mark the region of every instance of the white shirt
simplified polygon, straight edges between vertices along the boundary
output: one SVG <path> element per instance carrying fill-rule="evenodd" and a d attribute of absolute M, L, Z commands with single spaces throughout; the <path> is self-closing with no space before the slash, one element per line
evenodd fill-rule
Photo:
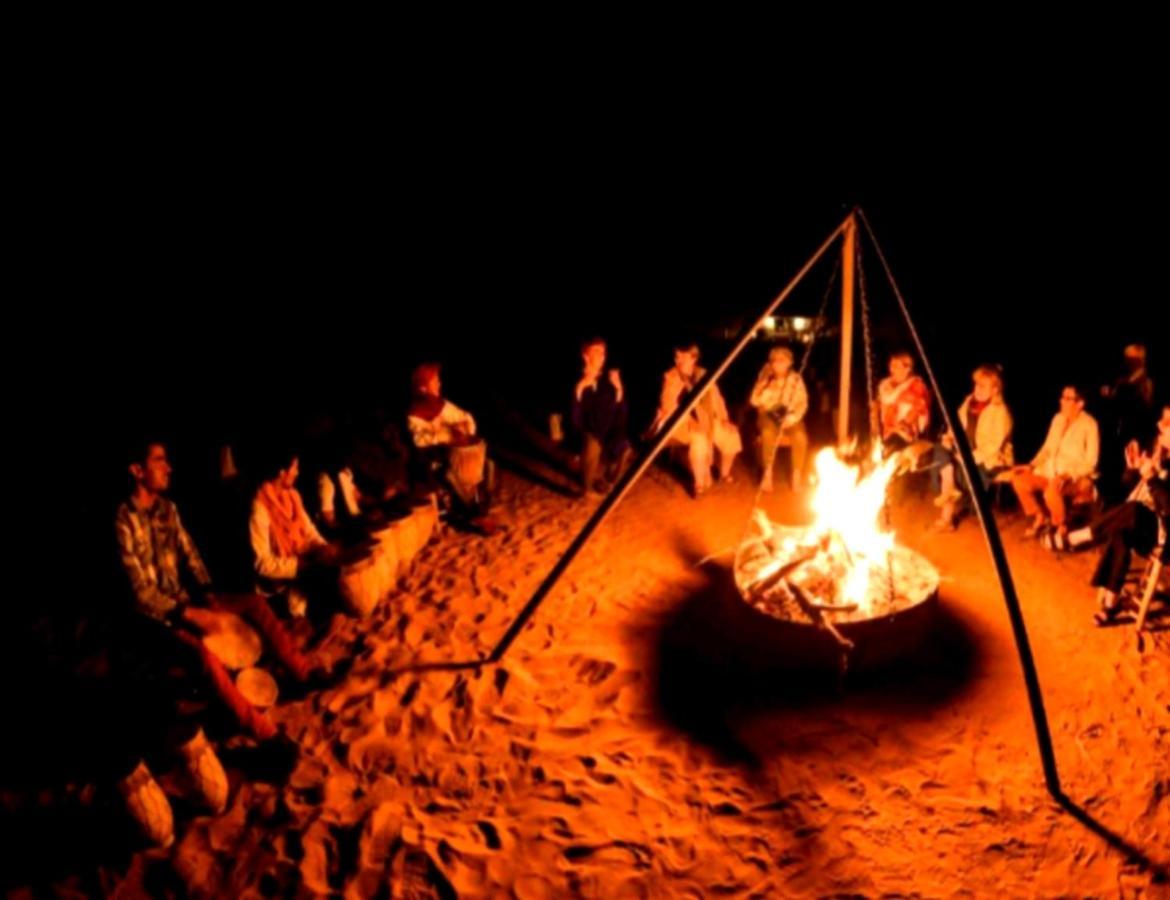
<path fill-rule="evenodd" d="M 1076 478 L 1095 477 L 1099 454 L 1099 431 L 1097 421 L 1090 415 L 1083 411 L 1071 421 L 1062 413 L 1057 413 L 1052 420 L 1045 443 L 1033 461 L 1032 466 L 1037 475 L 1051 479 L 1062 477 Z"/>
<path fill-rule="evenodd" d="M 474 435 L 476 428 L 474 419 L 470 414 L 449 401 L 445 401 L 440 414 L 434 419 L 429 421 L 415 416 L 407 416 L 407 423 L 415 446 L 421 448 L 453 443 L 454 438 L 454 428 L 459 427 L 470 435 Z"/>
<path fill-rule="evenodd" d="M 800 422 L 804 417 L 808 408 L 807 388 L 801 375 L 796 371 L 790 370 L 782 378 L 772 375 L 770 380 L 764 380 L 766 368 L 757 381 L 750 398 L 750 405 L 766 411 L 774 409 L 782 405 L 787 407 L 787 412 L 782 421 L 782 427 L 790 427 Z"/>
<path fill-rule="evenodd" d="M 250 522 L 250 540 L 254 554 L 255 570 L 260 576 L 276 580 L 291 580 L 296 578 L 298 570 L 298 558 L 294 556 L 288 557 L 278 555 L 271 541 L 270 515 L 267 508 L 258 498 L 253 501 Z M 323 545 L 327 543 L 310 520 L 306 520 L 311 544 L 316 545 Z"/>

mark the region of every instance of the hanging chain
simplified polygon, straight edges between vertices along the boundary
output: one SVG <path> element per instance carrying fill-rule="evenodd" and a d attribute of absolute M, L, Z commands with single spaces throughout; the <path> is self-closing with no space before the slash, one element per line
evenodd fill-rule
<path fill-rule="evenodd" d="M 877 399 L 874 384 L 874 357 L 870 323 L 871 315 L 868 300 L 864 268 L 862 264 L 862 255 L 861 240 L 856 241 L 856 266 L 862 314 L 863 337 L 865 357 L 867 392 L 871 442 L 876 439 L 880 443 L 882 439 L 880 423 L 875 421 L 877 415 L 875 411 Z M 894 579 L 892 551 L 886 553 L 887 592 L 889 601 L 893 603 L 896 597 L 896 588 Z M 882 512 L 885 528 L 892 528 L 891 515 L 887 484 L 887 491 L 882 503 Z"/>

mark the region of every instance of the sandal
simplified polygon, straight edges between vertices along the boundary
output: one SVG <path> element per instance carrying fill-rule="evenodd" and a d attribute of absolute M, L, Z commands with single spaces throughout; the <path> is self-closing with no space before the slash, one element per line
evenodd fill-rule
<path fill-rule="evenodd" d="M 1041 533 L 1040 540 L 1044 548 L 1052 552 L 1062 553 L 1067 552 L 1071 549 L 1066 533 L 1061 529 L 1046 529 Z"/>
<path fill-rule="evenodd" d="M 1116 619 L 1122 606 L 1118 604 L 1112 607 L 1105 607 L 1097 611 L 1094 615 L 1095 624 L 1099 627 L 1105 627 L 1113 623 Z"/>
<path fill-rule="evenodd" d="M 1097 627 L 1103 627 L 1112 623 L 1116 618 L 1122 609 L 1123 603 L 1120 595 L 1110 593 L 1102 589 L 1099 594 L 1099 601 L 1100 607 L 1093 617 Z"/>

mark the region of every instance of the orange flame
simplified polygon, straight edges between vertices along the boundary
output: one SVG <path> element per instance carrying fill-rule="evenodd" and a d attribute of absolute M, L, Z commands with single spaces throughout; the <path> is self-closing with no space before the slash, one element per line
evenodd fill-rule
<path fill-rule="evenodd" d="M 868 471 L 863 472 L 862 467 L 848 464 L 831 448 L 822 449 L 815 458 L 816 483 L 810 504 L 815 518 L 801 539 L 802 544 L 821 542 L 828 548 L 828 552 L 841 558 L 846 573 L 841 588 L 841 598 L 848 603 L 856 604 L 863 615 L 872 611 L 869 588 L 871 577 L 882 572 L 888 564 L 888 556 L 894 545 L 894 535 L 881 527 L 880 519 L 888 488 L 897 464 L 896 454 L 882 462 L 879 447 L 875 447 Z M 796 548 L 796 540 L 785 540 L 776 558 L 760 568 L 752 582 L 758 582 L 779 570 Z M 771 529 L 764 516 L 765 533 Z"/>

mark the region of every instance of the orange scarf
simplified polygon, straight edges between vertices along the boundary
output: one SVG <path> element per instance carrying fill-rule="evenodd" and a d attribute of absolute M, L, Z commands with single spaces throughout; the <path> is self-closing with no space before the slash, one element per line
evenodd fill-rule
<path fill-rule="evenodd" d="M 289 489 L 282 488 L 274 480 L 263 484 L 258 493 L 258 498 L 269 513 L 271 539 L 279 556 L 285 557 L 298 556 L 310 546 L 310 533 L 308 527 L 308 518 L 305 512 L 300 494 L 295 488 Z"/>

